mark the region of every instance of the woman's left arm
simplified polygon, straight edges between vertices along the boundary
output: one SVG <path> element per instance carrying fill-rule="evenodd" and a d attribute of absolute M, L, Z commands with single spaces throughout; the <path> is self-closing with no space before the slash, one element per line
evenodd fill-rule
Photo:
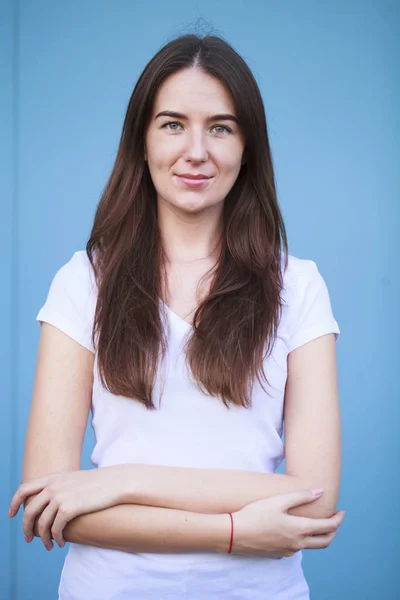
<path fill-rule="evenodd" d="M 341 465 L 341 432 L 336 359 L 336 347 L 334 334 L 326 334 L 298 347 L 288 355 L 288 374 L 285 392 L 284 410 L 286 474 L 269 474 L 237 470 L 198 469 L 144 465 L 132 465 L 129 480 L 128 502 L 205 513 L 222 513 L 236 511 L 251 502 L 289 492 L 313 488 L 324 488 L 324 493 L 320 499 L 308 504 L 291 509 L 290 514 L 314 518 L 329 517 L 335 513 L 339 492 Z"/>
<path fill-rule="evenodd" d="M 335 338 L 333 334 L 327 334 L 297 348 L 288 355 L 288 376 L 286 385 L 284 410 L 286 474 L 268 474 L 237 470 L 196 469 L 147 465 L 131 465 L 130 487 L 127 500 L 132 503 L 171 508 L 207 513 L 223 513 L 238 510 L 250 502 L 288 492 L 311 488 L 324 488 L 324 495 L 315 502 L 292 509 L 291 514 L 310 517 L 331 517 L 335 511 L 339 493 L 341 462 L 341 434 L 337 378 Z"/>

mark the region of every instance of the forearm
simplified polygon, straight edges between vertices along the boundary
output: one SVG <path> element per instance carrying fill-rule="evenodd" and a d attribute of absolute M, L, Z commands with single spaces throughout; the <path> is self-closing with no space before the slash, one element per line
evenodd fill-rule
<path fill-rule="evenodd" d="M 129 552 L 172 553 L 213 552 L 227 553 L 230 539 L 230 520 L 228 515 L 199 514 L 192 512 L 147 506 L 121 504 L 104 510 L 79 516 L 69 522 L 64 530 L 63 535 L 66 541 L 80 544 Z"/>
<path fill-rule="evenodd" d="M 128 488 L 125 502 L 130 503 L 190 511 L 201 513 L 219 514 L 233 512 L 254 501 L 312 487 L 319 487 L 316 481 L 314 485 L 296 476 L 274 473 L 263 473 L 238 470 L 204 469 L 159 466 L 153 465 L 132 464 L 127 466 L 129 471 L 127 475 Z M 321 499 L 309 504 L 291 509 L 289 513 L 298 516 L 319 517 L 330 516 L 334 511 L 331 498 L 323 495 Z"/>

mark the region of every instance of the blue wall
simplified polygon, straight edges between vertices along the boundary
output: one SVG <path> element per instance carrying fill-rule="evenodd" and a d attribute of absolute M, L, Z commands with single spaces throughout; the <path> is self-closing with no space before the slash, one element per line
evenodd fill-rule
<path fill-rule="evenodd" d="M 3 320 L 0 341 L 0 377 L 2 386 L 0 520 L 1 551 L 0 598 L 6 600 L 55 600 L 65 549 L 47 552 L 38 540 L 26 546 L 21 531 L 21 516 L 10 522 L 7 518 L 8 502 L 20 481 L 24 442 L 35 369 L 39 327 L 35 320 L 56 270 L 70 258 L 74 251 L 85 247 L 97 203 L 112 166 L 129 97 L 138 76 L 149 59 L 168 39 L 192 29 L 196 18 L 202 17 L 239 50 L 254 72 L 264 97 L 275 166 L 279 196 L 288 231 L 291 254 L 316 261 L 329 287 L 333 309 L 342 333 L 337 347 L 343 427 L 343 476 L 339 506 L 347 511 L 346 519 L 331 547 L 323 551 L 305 551 L 304 566 L 314 600 L 391 600 L 399 597 L 399 578 L 395 573 L 400 537 L 398 511 L 399 406 L 400 402 L 398 349 L 400 292 L 398 259 L 400 132 L 400 92 L 396 70 L 399 66 L 399 2 L 394 1 L 341 0 L 331 3 L 314 0 L 247 2 L 229 0 L 193 2 L 154 0 L 150 3 L 71 0 L 67 2 L 3 0 L 0 7 L 1 96 L 2 132 L 0 138 L 0 250 L 3 288 L 0 297 Z M 82 467 L 88 468 L 93 436 L 88 428 Z"/>
<path fill-rule="evenodd" d="M 15 560 L 11 558 L 16 555 L 16 537 L 7 520 L 7 514 L 11 484 L 11 473 L 16 470 L 16 446 L 15 439 L 17 426 L 16 413 L 16 380 L 14 362 L 17 352 L 13 326 L 16 322 L 16 314 L 13 304 L 17 290 L 15 272 L 17 265 L 17 256 L 15 238 L 16 210 L 16 158 L 15 133 L 17 102 L 14 82 L 15 66 L 14 24 L 15 17 L 11 0 L 5 0 L 0 6 L 0 195 L 0 241 L 1 275 L 0 312 L 3 317 L 0 339 L 0 372 L 1 396 L 0 439 L 0 537 L 1 541 L 0 560 L 0 599 L 11 599 L 11 582 L 15 577 Z"/>

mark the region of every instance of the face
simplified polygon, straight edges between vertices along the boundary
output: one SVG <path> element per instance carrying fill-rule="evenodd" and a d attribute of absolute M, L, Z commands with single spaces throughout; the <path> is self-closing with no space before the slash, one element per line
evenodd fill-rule
<path fill-rule="evenodd" d="M 244 140 L 240 125 L 235 119 L 236 113 L 233 101 L 229 93 L 219 80 L 194 68 L 190 68 L 179 72 L 166 79 L 160 87 L 155 101 L 150 124 L 146 133 L 145 145 L 148 167 L 157 192 L 158 204 L 166 203 L 174 210 L 193 213 L 222 207 L 225 197 L 233 186 L 241 169 L 244 147 Z M 188 176 L 203 176 L 199 179 L 192 179 Z M 163 114 L 166 110 L 176 115 Z"/>

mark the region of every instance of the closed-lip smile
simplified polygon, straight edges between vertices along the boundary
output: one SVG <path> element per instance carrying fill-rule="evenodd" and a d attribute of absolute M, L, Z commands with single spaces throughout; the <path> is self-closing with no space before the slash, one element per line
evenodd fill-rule
<path fill-rule="evenodd" d="M 196 174 L 196 175 L 188 173 L 184 173 L 186 174 L 175 174 L 179 177 L 182 177 L 188 179 L 208 179 L 212 177 L 202 174 Z"/>

